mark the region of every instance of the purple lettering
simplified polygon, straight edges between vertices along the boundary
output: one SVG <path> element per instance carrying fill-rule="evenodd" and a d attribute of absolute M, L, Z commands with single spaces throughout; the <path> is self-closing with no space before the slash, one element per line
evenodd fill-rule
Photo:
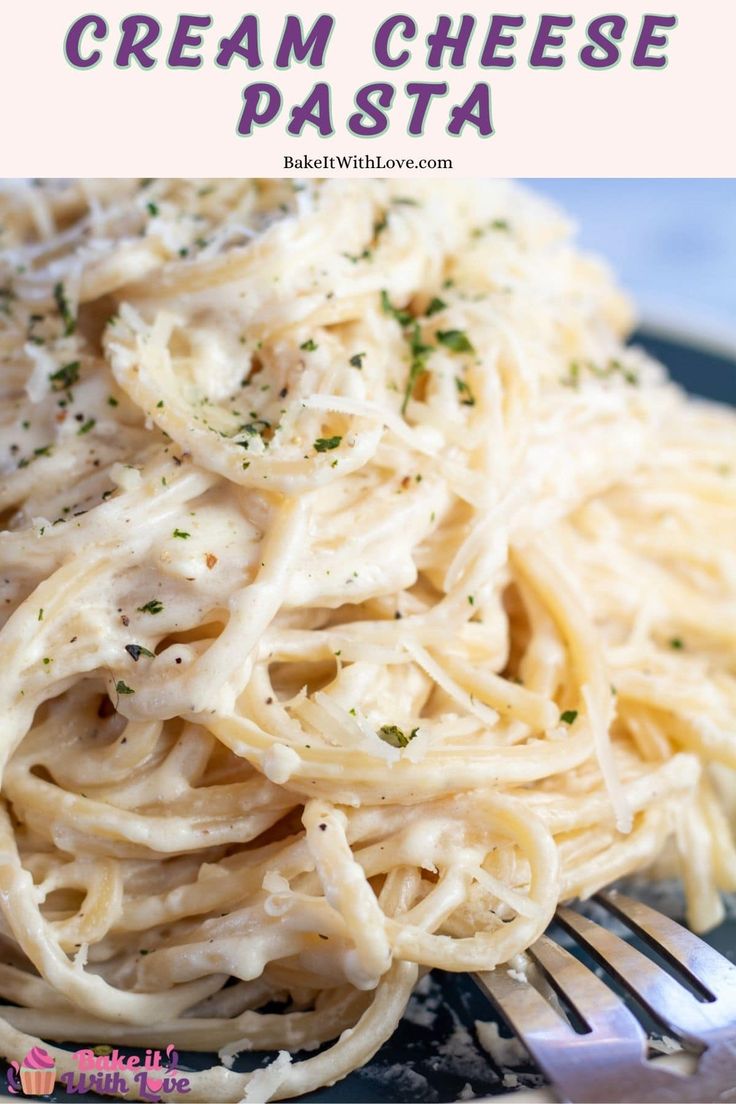
<path fill-rule="evenodd" d="M 255 83 L 245 87 L 243 91 L 243 106 L 237 128 L 237 133 L 245 136 L 251 134 L 255 126 L 265 126 L 272 122 L 280 112 L 282 104 L 282 98 L 278 88 L 270 83 Z M 262 109 L 260 105 L 262 96 L 266 96 L 266 103 Z"/>
<path fill-rule="evenodd" d="M 297 105 L 292 109 L 290 121 L 287 127 L 287 133 L 296 136 L 300 136 L 305 125 L 309 124 L 314 126 L 322 137 L 327 137 L 334 133 L 331 115 L 330 90 L 328 84 L 319 81 L 313 88 L 302 105 Z"/>
<path fill-rule="evenodd" d="M 424 124 L 431 101 L 436 96 L 445 96 L 448 91 L 448 83 L 427 83 L 411 82 L 406 85 L 406 94 L 410 97 L 415 97 L 415 101 L 409 121 L 408 132 L 410 136 L 421 136 L 424 132 Z"/>
<path fill-rule="evenodd" d="M 149 69 L 156 65 L 156 59 L 147 54 L 146 50 L 156 42 L 160 36 L 161 30 L 159 22 L 153 17 L 139 14 L 126 17 L 121 21 L 121 36 L 115 60 L 115 65 L 121 68 L 128 68 L 131 63 L 131 58 L 135 59 L 142 68 Z M 142 28 L 143 33 L 139 40 L 137 34 Z"/>
<path fill-rule="evenodd" d="M 401 27 L 401 37 L 406 41 L 414 39 L 417 33 L 417 27 L 415 22 L 411 17 L 404 15 L 394 15 L 385 20 L 379 27 L 374 38 L 374 54 L 378 63 L 386 68 L 399 68 L 406 64 L 410 58 L 410 53 L 406 48 L 393 58 L 389 51 L 391 36 L 394 31 Z"/>
<path fill-rule="evenodd" d="M 355 104 L 359 110 L 349 117 L 347 125 L 350 132 L 361 137 L 375 137 L 385 132 L 388 128 L 388 120 L 385 112 L 391 107 L 395 92 L 392 85 L 379 82 L 372 84 L 366 85 L 359 89 L 355 97 Z M 377 104 L 372 102 L 372 96 L 377 96 Z M 373 125 L 369 123 L 366 119 L 371 120 Z"/>
<path fill-rule="evenodd" d="M 180 14 L 178 18 L 177 24 L 168 57 L 168 65 L 173 68 L 187 68 L 192 69 L 199 68 L 202 64 L 202 56 L 192 56 L 184 53 L 185 48 L 196 48 L 202 46 L 202 35 L 189 33 L 195 28 L 207 29 L 212 23 L 212 17 Z"/>
<path fill-rule="evenodd" d="M 149 1085 L 149 1075 L 147 1069 L 141 1069 L 135 1074 L 133 1079 L 138 1086 L 138 1093 L 141 1099 L 152 1104 L 160 1100 L 160 1091 L 164 1082 L 157 1079 L 155 1082 Z"/>
<path fill-rule="evenodd" d="M 288 15 L 275 61 L 276 68 L 286 69 L 290 68 L 292 52 L 297 63 L 307 60 L 311 68 L 320 68 L 324 63 L 325 53 L 334 24 L 334 17 L 322 14 L 315 22 L 306 40 L 303 36 L 301 22 L 298 16 Z"/>
<path fill-rule="evenodd" d="M 262 63 L 259 46 L 259 30 L 258 15 L 249 14 L 244 16 L 234 33 L 229 37 L 223 37 L 219 44 L 219 50 L 215 60 L 216 66 L 228 68 L 232 57 L 236 55 L 244 59 L 249 68 L 254 69 L 259 68 Z"/>
<path fill-rule="evenodd" d="M 583 65 L 589 68 L 600 69 L 610 68 L 616 64 L 620 57 L 620 48 L 614 44 L 623 39 L 626 27 L 626 20 L 624 16 L 615 14 L 602 16 L 592 19 L 587 28 L 587 36 L 589 43 L 580 50 L 580 60 Z M 611 28 L 607 36 L 605 31 L 607 27 Z"/>
<path fill-rule="evenodd" d="M 460 105 L 453 107 L 450 114 L 450 121 L 447 128 L 449 134 L 459 136 L 467 123 L 476 128 L 480 136 L 485 137 L 491 136 L 494 132 L 491 109 L 491 90 L 487 84 L 479 83 L 474 86 L 466 100 Z"/>
<path fill-rule="evenodd" d="M 450 65 L 454 68 L 461 68 L 465 63 L 465 58 L 470 39 L 475 26 L 475 16 L 465 14 L 461 17 L 459 33 L 455 36 L 449 33 L 452 26 L 452 19 L 446 15 L 438 16 L 436 27 L 427 37 L 428 52 L 427 59 L 427 67 L 437 69 L 443 65 L 443 54 L 448 48 L 451 52 Z"/>
<path fill-rule="evenodd" d="M 632 65 L 636 68 L 661 68 L 667 65 L 667 59 L 665 55 L 651 55 L 649 51 L 651 47 L 665 47 L 668 42 L 668 36 L 655 33 L 660 28 L 673 29 L 677 24 L 677 16 L 662 16 L 650 14 L 644 14 L 640 34 L 633 54 Z"/>
<path fill-rule="evenodd" d="M 86 1091 L 86 1074 L 80 1073 L 75 1080 L 75 1072 L 70 1071 L 61 1074 L 60 1079 L 64 1086 L 65 1092 L 70 1095 L 80 1094 Z"/>
<path fill-rule="evenodd" d="M 512 34 L 507 35 L 503 33 L 508 27 L 521 28 L 525 22 L 525 16 L 493 15 L 480 59 L 480 66 L 484 68 L 511 68 L 515 63 L 515 59 L 507 55 L 497 55 L 497 48 L 502 47 L 514 47 L 516 40 L 516 36 Z"/>
<path fill-rule="evenodd" d="M 92 35 L 96 40 L 101 41 L 107 37 L 108 29 L 106 21 L 98 15 L 90 14 L 79 18 L 70 27 L 65 40 L 64 51 L 67 61 L 74 67 L 80 69 L 87 69 L 95 66 L 101 58 L 101 52 L 95 48 L 88 56 L 83 57 L 80 51 L 82 37 L 86 30 L 90 29 Z"/>
<path fill-rule="evenodd" d="M 547 47 L 560 47 L 564 45 L 564 35 L 553 34 L 554 28 L 570 28 L 574 23 L 574 18 L 570 16 L 562 16 L 546 14 L 541 14 L 536 37 L 530 55 L 529 65 L 534 68 L 560 68 L 564 63 L 564 59 L 559 55 L 547 55 Z"/>

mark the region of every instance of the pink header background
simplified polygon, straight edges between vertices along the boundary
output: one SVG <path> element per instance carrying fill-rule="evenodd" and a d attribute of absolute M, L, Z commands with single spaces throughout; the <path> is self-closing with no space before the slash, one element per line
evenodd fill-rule
<path fill-rule="evenodd" d="M 463 176 L 736 176 L 736 150 L 730 107 L 736 100 L 736 4 L 729 0 L 619 1 L 609 8 L 600 0 L 570 0 L 565 4 L 531 0 L 498 6 L 453 0 L 370 1 L 334 0 L 329 4 L 276 0 L 250 5 L 234 0 L 208 0 L 203 5 L 175 0 L 25 0 L 4 5 L 0 75 L 3 108 L 0 118 L 0 172 L 6 176 L 300 175 L 355 176 L 355 172 L 336 169 L 285 171 L 283 155 L 319 157 L 329 154 L 452 159 L 454 173 Z M 286 14 L 299 14 L 306 27 L 322 11 L 335 15 L 336 23 L 322 70 L 298 64 L 288 71 L 274 71 L 273 62 Z M 468 11 L 478 19 L 466 69 L 427 70 L 424 40 L 440 12 L 457 16 Z M 135 12 L 150 13 L 163 23 L 163 35 L 152 51 L 160 60 L 153 70 L 116 69 L 112 63 L 120 18 Z M 589 18 L 612 11 L 628 16 L 629 24 L 619 65 L 599 73 L 583 68 L 576 59 Z M 348 135 L 345 125 L 357 87 L 381 79 L 398 88 L 389 130 L 379 139 L 363 139 Z M 63 39 L 72 20 L 90 11 L 102 15 L 112 27 L 99 66 L 76 72 L 63 57 Z M 390 72 L 379 67 L 372 56 L 372 38 L 383 17 L 400 12 L 413 15 L 419 27 L 410 64 Z M 526 62 L 540 12 L 572 13 L 576 25 L 567 33 L 566 64 L 560 70 L 531 70 Z M 515 67 L 508 70 L 480 70 L 477 61 L 491 13 L 525 14 L 527 25 L 518 32 Z M 671 32 L 666 70 L 634 70 L 630 59 L 643 12 L 677 16 L 680 24 Z M 244 84 L 270 80 L 282 89 L 285 105 L 275 123 L 247 138 L 236 135 Z M 165 60 L 178 13 L 212 15 L 214 25 L 204 33 L 203 66 L 197 70 L 169 70 Z M 331 84 L 335 134 L 325 140 L 308 126 L 300 139 L 285 133 L 291 105 L 304 99 L 316 80 Z M 477 80 L 492 86 L 494 135 L 482 140 L 468 127 L 459 139 L 445 134 L 451 104 L 464 100 Z M 251 10 L 260 16 L 263 66 L 253 72 L 237 57 L 226 71 L 212 65 L 220 37 L 233 33 L 242 15 Z M 449 95 L 433 104 L 423 138 L 406 136 L 409 105 L 402 90 L 409 80 L 448 81 Z M 415 175 L 408 169 L 365 170 L 367 175 Z"/>

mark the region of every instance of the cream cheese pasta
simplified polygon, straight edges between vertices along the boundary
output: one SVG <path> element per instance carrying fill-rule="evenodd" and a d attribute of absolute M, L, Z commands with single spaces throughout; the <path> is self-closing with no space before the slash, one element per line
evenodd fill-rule
<path fill-rule="evenodd" d="M 164 1099 L 255 1101 L 287 1099 L 334 1082 L 368 1060 L 392 1032 L 423 970 L 486 971 L 521 954 L 547 926 L 557 905 L 657 862 L 681 873 L 696 930 L 720 920 L 720 891 L 736 888 L 736 854 L 730 829 L 736 762 L 736 419 L 733 412 L 687 398 L 645 353 L 626 345 L 630 310 L 603 266 L 576 251 L 563 216 L 524 190 L 502 182 L 152 180 L 9 184 L 0 196 L 0 464 L 0 695 L 2 726 L 0 1048 L 11 1061 L 42 1043 L 62 1071 L 72 1068 L 67 1042 L 211 1051 L 214 1064 Z M 232 1068 L 241 1050 L 281 1052 L 255 1075 Z"/>

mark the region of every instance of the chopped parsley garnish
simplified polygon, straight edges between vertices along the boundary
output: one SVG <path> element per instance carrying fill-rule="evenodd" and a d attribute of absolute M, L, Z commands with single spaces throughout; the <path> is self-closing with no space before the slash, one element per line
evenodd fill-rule
<path fill-rule="evenodd" d="M 146 204 L 147 210 L 151 217 L 156 217 L 159 213 L 159 208 L 154 202 L 150 202 Z"/>
<path fill-rule="evenodd" d="M 374 239 L 377 239 L 380 235 L 388 226 L 388 215 L 384 212 L 380 219 L 375 222 L 373 228 Z"/>
<path fill-rule="evenodd" d="M 80 361 L 73 361 L 63 366 L 49 375 L 53 390 L 58 391 L 67 390 L 77 383 L 79 378 Z"/>
<path fill-rule="evenodd" d="M 157 599 L 151 599 L 142 606 L 137 608 L 137 612 L 143 612 L 151 614 L 157 614 L 163 611 L 164 607 L 162 603 Z"/>
<path fill-rule="evenodd" d="M 612 359 L 601 369 L 590 361 L 587 366 L 591 373 L 600 378 L 607 378 L 618 373 L 629 384 L 633 386 L 638 385 L 639 381 L 638 375 L 635 372 L 628 369 L 618 359 Z"/>
<path fill-rule="evenodd" d="M 300 349 L 306 351 L 315 351 L 318 347 L 314 340 L 311 337 L 304 342 L 300 345 Z"/>
<path fill-rule="evenodd" d="M 178 528 L 175 528 L 172 534 L 174 538 L 183 539 L 189 539 L 191 536 L 191 534 Z"/>
<path fill-rule="evenodd" d="M 53 444 L 47 444 L 49 445 L 39 447 L 33 450 L 33 455 L 30 457 L 22 457 L 19 461 L 17 467 L 21 469 L 27 468 L 35 459 L 44 456 L 50 456 L 53 449 Z"/>
<path fill-rule="evenodd" d="M 605 379 L 607 375 L 614 375 L 618 372 L 626 382 L 631 384 L 632 388 L 636 388 L 636 386 L 639 382 L 639 376 L 623 365 L 620 360 L 609 360 L 605 368 L 596 368 L 596 364 L 589 364 L 590 370 L 595 375 L 599 375 Z"/>
<path fill-rule="evenodd" d="M 371 260 L 373 257 L 373 252 L 371 247 L 375 247 L 381 234 L 386 228 L 388 224 L 388 217 L 385 212 L 373 225 L 373 236 L 371 242 L 359 253 L 355 254 L 343 251 L 342 255 L 354 264 L 364 260 Z"/>
<path fill-rule="evenodd" d="M 119 404 L 118 400 L 114 396 L 110 395 L 107 400 L 108 405 L 112 407 L 117 407 Z"/>
<path fill-rule="evenodd" d="M 560 382 L 565 386 L 577 388 L 581 381 L 581 373 L 584 368 L 594 376 L 600 379 L 606 379 L 618 374 L 627 383 L 632 386 L 636 386 L 640 383 L 637 373 L 629 369 L 617 359 L 612 359 L 603 367 L 599 367 L 592 362 L 588 361 L 582 364 L 576 361 L 570 363 L 567 377 L 562 378 Z"/>
<path fill-rule="evenodd" d="M 560 716 L 561 722 L 572 726 L 578 715 L 578 710 L 568 710 L 563 712 Z"/>
<path fill-rule="evenodd" d="M 448 304 L 440 298 L 435 295 L 430 302 L 425 313 L 426 313 L 427 318 L 445 309 Z"/>
<path fill-rule="evenodd" d="M 53 294 L 58 310 L 64 325 L 64 336 L 68 336 L 75 332 L 76 326 L 76 320 L 71 311 L 65 292 L 64 286 L 62 282 L 58 282 L 54 287 Z"/>
<path fill-rule="evenodd" d="M 392 305 L 386 291 L 381 290 L 381 303 L 383 311 L 396 319 L 404 327 L 414 324 L 409 338 L 410 352 L 411 356 L 409 372 L 400 413 L 405 414 L 408 403 L 414 392 L 415 386 L 418 380 L 426 371 L 426 361 L 433 348 L 422 341 L 419 325 L 409 311 L 399 309 Z"/>
<path fill-rule="evenodd" d="M 467 382 L 459 377 L 455 377 L 455 381 L 457 390 L 461 397 L 461 404 L 467 406 L 474 406 L 476 401 L 470 387 Z"/>
<path fill-rule="evenodd" d="M 342 440 L 342 436 L 333 436 L 328 438 L 319 438 L 315 440 L 313 446 L 316 451 L 321 453 L 338 448 Z"/>
<path fill-rule="evenodd" d="M 383 312 L 393 317 L 403 326 L 411 324 L 414 318 L 409 311 L 404 310 L 394 307 L 390 301 L 387 291 L 385 289 L 381 291 L 381 304 Z"/>
<path fill-rule="evenodd" d="M 418 732 L 418 728 L 414 728 L 409 735 L 405 734 L 397 725 L 383 725 L 378 731 L 378 735 L 381 740 L 394 747 L 401 748 L 408 746 L 409 742 L 417 736 Z"/>
<path fill-rule="evenodd" d="M 143 646 L 136 644 L 130 644 L 125 646 L 125 650 L 136 663 L 141 656 L 149 658 L 155 658 L 155 654 Z"/>
<path fill-rule="evenodd" d="M 39 610 L 37 619 L 39 622 L 43 620 L 44 614 L 44 610 L 45 609 L 41 608 Z"/>
<path fill-rule="evenodd" d="M 367 247 L 359 254 L 352 254 L 344 251 L 342 255 L 355 264 L 362 260 L 367 260 L 371 259 L 373 255 L 371 250 Z"/>
<path fill-rule="evenodd" d="M 484 236 L 488 230 L 502 231 L 506 231 L 510 230 L 510 225 L 505 219 L 496 219 L 484 226 L 480 226 L 473 229 L 471 233 L 471 237 L 476 240 Z"/>
<path fill-rule="evenodd" d="M 580 366 L 578 362 L 572 361 L 569 366 L 568 372 L 568 376 L 561 379 L 560 382 L 565 386 L 576 388 L 579 386 L 580 378 Z"/>
<path fill-rule="evenodd" d="M 93 418 L 89 418 L 81 425 L 77 432 L 78 436 L 84 435 L 90 432 L 96 424 L 96 420 Z"/>
<path fill-rule="evenodd" d="M 437 331 L 436 336 L 439 342 L 453 352 L 458 353 L 472 353 L 475 351 L 473 346 L 464 331 L 454 329 L 443 331 Z"/>
<path fill-rule="evenodd" d="M 116 690 L 118 694 L 125 695 L 130 695 L 136 692 L 131 688 L 122 680 L 118 680 L 116 683 Z"/>
<path fill-rule="evenodd" d="M 262 435 L 267 430 L 272 429 L 271 424 L 268 420 L 256 418 L 254 420 L 239 427 L 238 433 L 244 432 L 251 436 L 255 436 Z M 248 441 L 235 440 L 235 443 L 240 445 L 247 449 L 249 445 Z"/>
<path fill-rule="evenodd" d="M 684 650 L 684 643 L 682 639 L 678 637 L 672 637 L 669 642 L 669 646 L 674 650 Z"/>
<path fill-rule="evenodd" d="M 352 355 L 349 360 L 349 364 L 353 367 L 358 369 L 362 369 L 362 362 L 367 353 L 363 352 Z"/>
<path fill-rule="evenodd" d="M 156 405 L 157 408 L 160 409 L 164 407 L 164 402 L 163 400 L 159 400 Z"/>
<path fill-rule="evenodd" d="M 434 347 L 423 342 L 421 338 L 419 325 L 415 322 L 409 341 L 411 358 L 409 372 L 401 408 L 402 416 L 405 412 L 409 401 L 412 398 L 417 381 L 426 371 L 426 362 Z"/>

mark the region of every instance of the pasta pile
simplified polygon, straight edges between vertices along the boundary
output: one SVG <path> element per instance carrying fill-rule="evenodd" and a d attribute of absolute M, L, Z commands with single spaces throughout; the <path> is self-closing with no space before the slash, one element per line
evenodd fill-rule
<path fill-rule="evenodd" d="M 218 1051 L 221 1063 L 191 1077 L 190 1101 L 275 1101 L 317 1089 L 366 1062 L 394 1030 L 421 970 L 488 970 L 521 954 L 546 927 L 557 905 L 667 856 L 684 878 L 692 925 L 702 930 L 721 918 L 720 891 L 736 888 L 736 853 L 730 828 L 736 763 L 736 417 L 683 395 L 645 353 L 624 345 L 630 311 L 602 266 L 575 251 L 565 219 L 534 196 L 503 182 L 149 180 L 13 184 L 0 195 L 1 498 L 0 689 L 2 728 L 0 1047 L 15 1061 L 40 1040 Z M 231 1068 L 240 1050 L 283 1051 L 275 1063 L 251 1075 Z M 73 1068 L 68 1050 L 49 1047 L 60 1071 Z"/>

